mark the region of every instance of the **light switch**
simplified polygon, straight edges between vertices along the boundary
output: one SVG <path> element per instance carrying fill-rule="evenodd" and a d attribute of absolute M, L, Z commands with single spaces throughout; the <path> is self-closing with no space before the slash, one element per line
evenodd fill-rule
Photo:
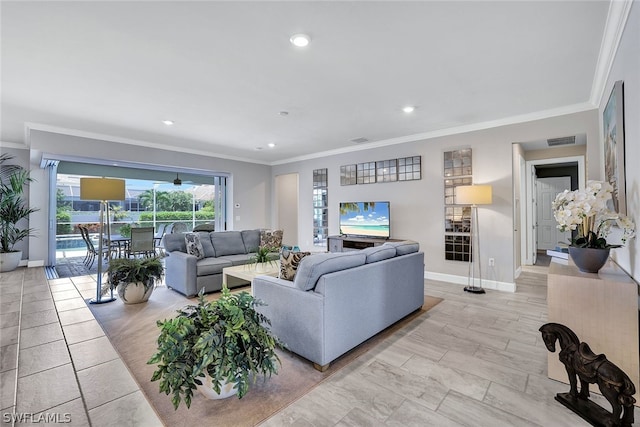
<path fill-rule="evenodd" d="M 240 216 L 236 216 L 235 219 L 236 221 L 240 221 Z"/>

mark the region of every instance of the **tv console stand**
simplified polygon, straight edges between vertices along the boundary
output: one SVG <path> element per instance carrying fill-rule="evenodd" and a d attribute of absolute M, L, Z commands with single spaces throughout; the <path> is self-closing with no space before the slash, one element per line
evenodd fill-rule
<path fill-rule="evenodd" d="M 329 252 L 340 252 L 360 250 L 370 247 L 378 246 L 383 244 L 386 242 L 397 242 L 403 240 L 397 239 L 392 239 L 369 237 L 363 237 L 343 235 L 327 236 L 327 248 Z"/>

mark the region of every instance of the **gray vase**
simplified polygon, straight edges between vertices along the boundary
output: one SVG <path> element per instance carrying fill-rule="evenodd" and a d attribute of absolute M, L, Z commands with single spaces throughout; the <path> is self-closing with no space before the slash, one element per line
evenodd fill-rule
<path fill-rule="evenodd" d="M 587 248 L 569 247 L 569 254 L 576 265 L 581 272 L 590 273 L 597 273 L 605 264 L 609 256 L 610 250 L 609 248 L 605 249 Z"/>

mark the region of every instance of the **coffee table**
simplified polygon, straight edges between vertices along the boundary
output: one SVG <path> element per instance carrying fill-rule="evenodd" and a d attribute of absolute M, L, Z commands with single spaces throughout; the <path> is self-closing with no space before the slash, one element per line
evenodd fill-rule
<path fill-rule="evenodd" d="M 248 282 L 252 284 L 253 279 L 258 276 L 263 275 L 276 277 L 279 273 L 279 262 L 277 261 L 271 263 L 266 263 L 265 269 L 257 271 L 255 264 L 247 264 L 223 268 L 222 275 L 223 273 L 222 282 L 230 287 L 234 285 L 237 285 L 242 282 Z"/>

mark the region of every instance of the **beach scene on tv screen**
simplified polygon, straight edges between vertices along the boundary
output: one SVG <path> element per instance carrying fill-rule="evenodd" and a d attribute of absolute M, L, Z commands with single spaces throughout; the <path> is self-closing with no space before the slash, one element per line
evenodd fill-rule
<path fill-rule="evenodd" d="M 385 202 L 358 202 L 356 203 L 341 203 L 340 208 L 340 230 L 341 234 L 383 237 L 389 237 L 389 203 Z"/>

